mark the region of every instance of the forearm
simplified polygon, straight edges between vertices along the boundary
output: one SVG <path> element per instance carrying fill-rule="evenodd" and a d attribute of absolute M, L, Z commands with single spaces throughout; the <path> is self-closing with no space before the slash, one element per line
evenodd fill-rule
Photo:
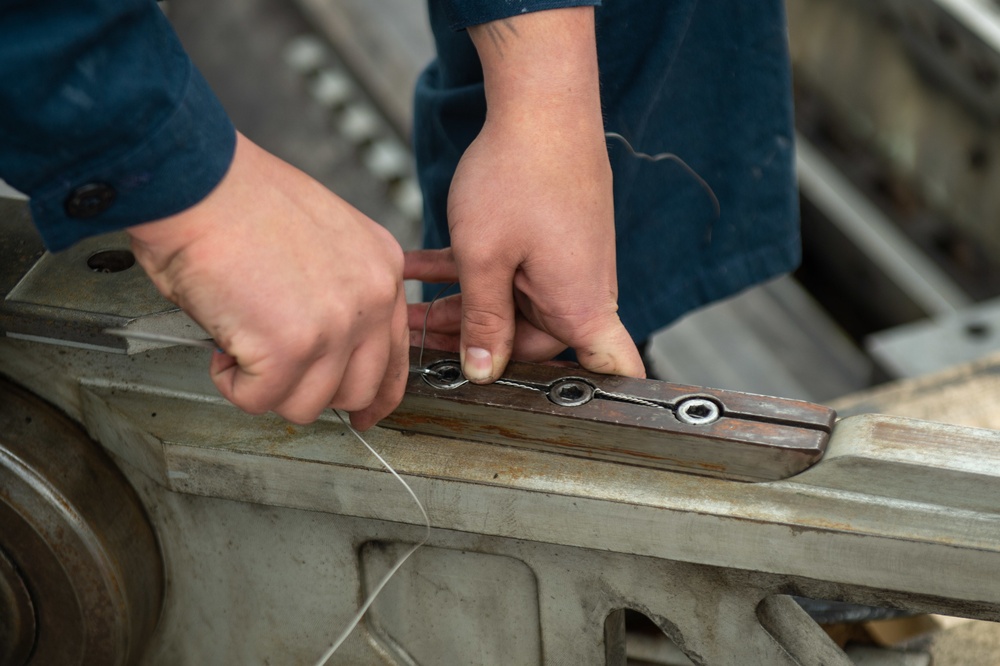
<path fill-rule="evenodd" d="M 563 120 L 570 118 L 597 132 L 601 126 L 600 93 L 593 6 L 581 6 L 527 13 L 471 27 L 469 33 L 478 51 L 483 69 L 489 121 L 500 120 L 533 125 L 554 117 Z"/>

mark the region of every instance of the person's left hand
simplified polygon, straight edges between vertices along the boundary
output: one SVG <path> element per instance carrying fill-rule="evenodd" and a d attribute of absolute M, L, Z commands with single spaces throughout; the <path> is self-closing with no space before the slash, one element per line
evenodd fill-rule
<path fill-rule="evenodd" d="M 581 366 L 596 372 L 642 377 L 645 373 L 640 355 L 617 314 L 617 285 L 612 178 L 601 115 L 593 7 L 572 7 L 529 13 L 469 28 L 483 67 L 487 106 L 485 126 L 460 159 L 451 184 L 447 212 L 452 244 L 451 251 L 409 253 L 403 276 L 426 281 L 460 281 L 462 296 L 445 302 L 432 311 L 427 325 L 435 345 L 455 346 L 455 334 L 465 375 L 473 382 L 488 383 L 500 377 L 509 359 L 544 360 L 569 346 L 574 348 Z M 410 307 L 410 325 L 419 332 L 426 307 Z"/>

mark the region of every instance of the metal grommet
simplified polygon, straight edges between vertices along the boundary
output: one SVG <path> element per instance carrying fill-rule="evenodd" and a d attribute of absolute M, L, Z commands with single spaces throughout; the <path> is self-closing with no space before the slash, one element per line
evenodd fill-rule
<path fill-rule="evenodd" d="M 427 367 L 427 371 L 422 375 L 425 382 L 434 388 L 441 389 L 455 389 L 467 383 L 468 381 L 463 374 L 459 361 L 455 360 L 442 360 L 433 363 Z"/>
<path fill-rule="evenodd" d="M 583 379 L 575 378 L 565 378 L 556 381 L 549 387 L 547 395 L 550 401 L 560 406 L 573 407 L 588 403 L 594 396 L 594 387 Z"/>
<path fill-rule="evenodd" d="M 707 425 L 716 422 L 721 416 L 720 406 L 714 401 L 706 398 L 698 397 L 683 398 L 677 403 L 674 412 L 677 419 L 682 422 L 691 425 Z"/>

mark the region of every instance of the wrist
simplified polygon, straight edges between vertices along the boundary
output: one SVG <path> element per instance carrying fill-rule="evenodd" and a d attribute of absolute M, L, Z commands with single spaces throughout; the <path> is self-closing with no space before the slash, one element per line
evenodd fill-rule
<path fill-rule="evenodd" d="M 228 169 L 220 181 L 203 199 L 186 209 L 164 218 L 125 228 L 135 248 L 142 250 L 141 257 L 148 262 L 167 257 L 188 246 L 206 232 L 206 227 L 213 223 L 226 221 L 225 210 L 231 206 L 228 202 L 235 182 L 242 175 L 244 162 L 252 151 L 252 143 L 237 131 L 234 155 Z"/>
<path fill-rule="evenodd" d="M 480 57 L 483 69 L 488 116 L 507 118 L 520 122 L 537 117 L 550 117 L 561 122 L 600 122 L 601 115 L 599 78 L 593 7 L 571 7 L 529 13 L 473 27 L 469 31 Z"/>

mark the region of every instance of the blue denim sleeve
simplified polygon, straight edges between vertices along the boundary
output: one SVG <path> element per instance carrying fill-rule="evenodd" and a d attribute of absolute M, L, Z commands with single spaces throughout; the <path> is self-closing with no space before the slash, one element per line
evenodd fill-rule
<path fill-rule="evenodd" d="M 0 0 L 0 113 L 0 177 L 29 196 L 33 219 L 49 249 L 62 250 L 82 238 L 165 217 L 190 207 L 205 197 L 225 175 L 235 150 L 235 130 L 223 108 L 187 56 L 169 24 L 153 0 Z"/>
<path fill-rule="evenodd" d="M 576 6 L 596 6 L 601 4 L 601 0 L 444 0 L 443 3 L 446 17 L 451 28 L 455 30 L 460 30 L 472 26 L 525 13 Z"/>

